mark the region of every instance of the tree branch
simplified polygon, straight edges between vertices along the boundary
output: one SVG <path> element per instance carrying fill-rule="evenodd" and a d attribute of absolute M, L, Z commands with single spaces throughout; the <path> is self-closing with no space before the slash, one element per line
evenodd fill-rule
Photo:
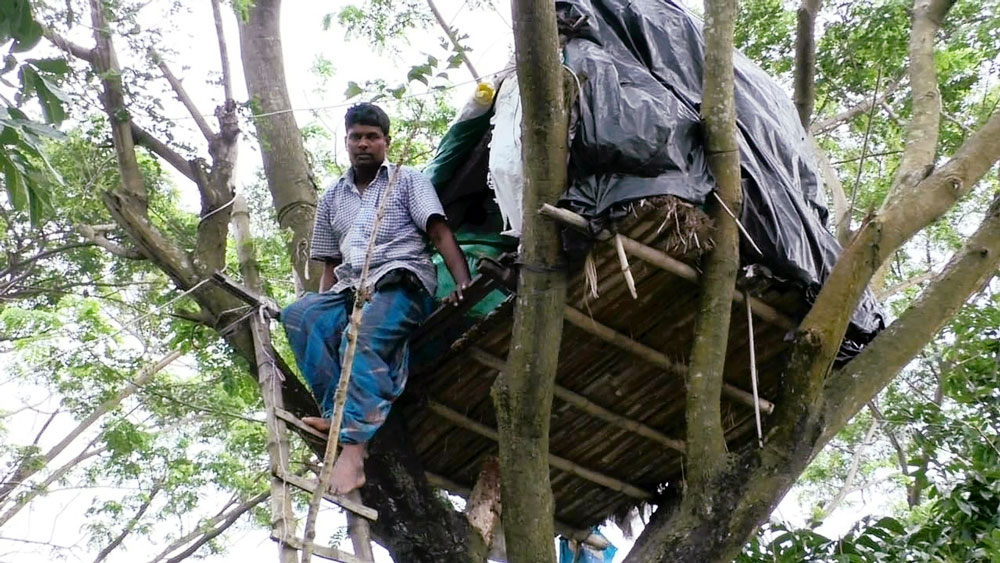
<path fill-rule="evenodd" d="M 873 416 L 879 423 L 882 430 L 886 435 L 894 449 L 901 474 L 905 477 L 910 477 L 909 464 L 906 452 L 895 433 L 893 432 L 880 409 L 876 405 L 874 399 L 867 404 Z M 916 483 L 909 483 L 907 487 L 908 489 L 908 502 L 912 495 L 913 487 Z M 910 508 L 916 507 L 916 503 L 909 503 Z"/>
<path fill-rule="evenodd" d="M 830 195 L 833 209 L 833 221 L 836 237 L 842 246 L 846 246 L 850 239 L 851 233 L 851 214 L 852 210 L 848 202 L 844 188 L 836 171 L 831 164 L 827 155 L 819 145 L 812 133 L 806 133 L 822 170 L 824 183 Z"/>
<path fill-rule="evenodd" d="M 96 45 L 93 54 L 92 66 L 100 77 L 103 90 L 101 97 L 105 113 L 108 118 L 121 178 L 121 188 L 125 194 L 133 198 L 144 207 L 149 202 L 144 181 L 135 155 L 133 139 L 131 135 L 129 115 L 124 98 L 121 71 L 113 45 L 112 35 L 104 14 L 104 6 L 102 0 L 90 0 L 92 23 Z"/>
<path fill-rule="evenodd" d="M 898 319 L 869 344 L 859 356 L 829 378 L 825 386 L 825 431 L 817 449 L 823 444 L 867 402 L 873 398 L 939 331 L 944 324 L 960 309 L 970 295 L 995 274 L 1000 262 L 1000 195 L 993 202 L 982 224 L 961 250 L 954 255 L 946 268 Z"/>
<path fill-rule="evenodd" d="M 868 112 L 872 107 L 872 100 L 868 99 L 863 102 L 840 113 L 832 117 L 812 125 L 811 132 L 815 135 L 821 135 L 826 133 L 862 114 Z M 897 79 L 889 84 L 884 90 L 880 96 L 875 99 L 875 103 L 881 105 L 899 88 L 902 83 L 902 79 Z"/>
<path fill-rule="evenodd" d="M 934 44 L 941 22 L 956 0 L 915 0 L 913 10 L 913 22 L 909 45 L 909 81 L 911 90 L 912 116 L 907 128 L 905 149 L 889 195 L 897 189 L 908 189 L 922 180 L 933 167 L 938 143 L 941 112 L 941 102 L 934 56 Z"/>
<path fill-rule="evenodd" d="M 885 288 L 880 291 L 876 291 L 876 296 L 880 301 L 884 301 L 889 298 L 912 287 L 919 285 L 934 278 L 935 274 L 933 271 L 928 271 L 905 280 L 888 288 Z"/>
<path fill-rule="evenodd" d="M 92 226 L 86 225 L 79 225 L 78 232 L 91 243 L 102 248 L 116 256 L 133 260 L 143 260 L 147 257 L 141 253 L 138 249 L 125 247 L 106 238 L 102 232 Z"/>
<path fill-rule="evenodd" d="M 136 526 L 148 510 L 156 496 L 162 489 L 162 482 L 158 481 L 151 490 L 146 498 L 134 516 L 128 522 L 119 534 L 104 548 L 98 554 L 93 563 L 99 563 L 108 557 L 108 555 L 118 547 Z"/>
<path fill-rule="evenodd" d="M 222 512 L 215 517 L 201 524 L 192 532 L 178 539 L 150 561 L 150 563 L 156 563 L 162 560 L 173 551 L 197 538 L 197 540 L 182 552 L 166 561 L 166 563 L 177 563 L 192 555 L 204 545 L 224 532 L 236 522 L 241 516 L 267 499 L 270 495 L 265 492 L 255 496 L 227 512 Z"/>
<path fill-rule="evenodd" d="M 797 29 L 795 49 L 794 74 L 794 102 L 797 109 L 802 127 L 808 131 L 813 111 L 815 98 L 814 91 L 815 65 L 815 18 L 821 7 L 821 0 L 802 0 L 797 13 Z"/>
<path fill-rule="evenodd" d="M 912 236 L 950 209 L 958 199 L 968 193 L 979 180 L 1000 157 L 1000 143 L 994 142 L 1000 133 L 1000 114 L 992 117 L 978 133 L 966 141 L 946 164 L 915 186 L 892 194 L 883 209 L 868 220 L 841 255 L 810 311 L 801 323 L 786 371 L 786 392 L 796 399 L 785 404 L 798 412 L 783 422 L 795 425 L 798 418 L 811 410 L 845 333 L 852 312 L 860 300 L 868 283 L 879 266 Z M 850 412 L 855 412 L 872 396 L 868 396 Z M 880 388 L 889 380 L 879 377 L 868 380 L 880 380 Z"/>
<path fill-rule="evenodd" d="M 192 181 L 198 183 L 198 178 L 194 171 L 195 163 L 186 159 L 150 133 L 130 120 L 132 136 L 137 144 L 144 147 L 163 159 L 176 170 Z"/>
<path fill-rule="evenodd" d="M 467 55 L 467 50 L 460 43 L 454 31 L 445 20 L 437 8 L 434 0 L 426 0 L 431 11 L 437 22 L 451 42 L 457 54 L 460 56 L 476 82 L 480 82 L 481 78 Z"/>
<path fill-rule="evenodd" d="M 50 28 L 43 26 L 42 30 L 45 37 L 57 47 L 67 53 L 79 59 L 93 64 L 96 59 L 95 54 L 93 49 L 89 49 L 73 42 L 65 38 Z"/>
<path fill-rule="evenodd" d="M 6 500 L 18 484 L 22 483 L 43 468 L 57 456 L 85 430 L 105 414 L 118 406 L 123 400 L 137 391 L 139 387 L 172 362 L 181 356 L 181 352 L 175 350 L 165 356 L 155 364 L 141 371 L 139 375 L 113 397 L 104 401 L 58 443 L 39 459 L 32 456 L 22 460 L 19 464 L 11 479 L 0 488 L 0 501 Z"/>
<path fill-rule="evenodd" d="M 222 72 L 222 82 L 224 90 L 224 100 L 228 101 L 233 99 L 232 83 L 227 45 L 225 39 L 223 25 L 219 0 L 212 0 L 213 15 L 214 19 L 219 46 Z"/>
<path fill-rule="evenodd" d="M 861 459 L 866 448 L 872 443 L 875 433 L 879 426 L 878 420 L 873 418 L 871 425 L 860 443 L 856 446 L 852 456 L 851 463 L 843 484 L 832 499 L 822 508 L 816 520 L 820 522 L 824 520 L 835 511 L 849 494 L 857 490 L 854 483 L 861 464 Z"/>
<path fill-rule="evenodd" d="M 156 51 L 151 49 L 149 54 L 154 63 L 156 64 L 170 85 L 179 101 L 184 105 L 207 141 L 211 142 L 215 136 L 215 132 L 211 128 L 208 123 L 186 91 L 181 83 L 172 72 L 162 58 Z"/>
<path fill-rule="evenodd" d="M 24 268 L 24 267 L 51 256 L 73 249 L 91 246 L 91 243 L 81 242 L 70 243 L 51 249 L 41 252 L 23 260 L 16 261 L 12 261 L 7 267 L 0 271 L 0 278 L 5 277 Z"/>
<path fill-rule="evenodd" d="M 493 394 L 500 440 L 502 518 L 509 560 L 541 563 L 555 559 L 552 547 L 554 509 L 548 463 L 551 411 L 562 331 L 567 282 L 558 226 L 536 212 L 544 203 L 555 203 L 567 186 L 567 91 L 559 51 L 559 41 L 554 3 L 534 0 L 514 0 L 513 5 L 516 71 L 523 112 L 523 159 L 525 178 L 523 205 L 524 211 L 520 258 L 526 266 L 520 270 L 507 367 L 495 382 Z"/>
<path fill-rule="evenodd" d="M 109 446 L 104 446 L 94 449 L 89 449 L 98 439 L 97 437 L 86 446 L 82 452 L 54 471 L 43 481 L 33 486 L 24 494 L 17 497 L 11 506 L 0 518 L 0 529 L 35 498 L 46 490 L 48 486 L 60 479 L 72 469 L 82 462 L 103 453 L 108 450 Z M 21 483 L 12 483 L 16 485 Z"/>
<path fill-rule="evenodd" d="M 712 214 L 715 218 L 714 247 L 706 258 L 700 288 L 694 341 L 686 380 L 687 386 L 686 412 L 688 477 L 689 486 L 683 503 L 700 513 L 705 510 L 711 511 L 714 503 L 710 484 L 727 452 L 721 414 L 721 395 L 735 280 L 739 264 L 739 232 L 737 223 L 724 212 L 727 206 L 737 217 L 742 211 L 742 195 L 734 97 L 733 42 L 736 14 L 736 2 L 731 0 L 706 0 L 705 55 L 701 115 L 705 128 L 705 148 L 711 170 L 716 179 L 719 204 L 712 204 Z"/>

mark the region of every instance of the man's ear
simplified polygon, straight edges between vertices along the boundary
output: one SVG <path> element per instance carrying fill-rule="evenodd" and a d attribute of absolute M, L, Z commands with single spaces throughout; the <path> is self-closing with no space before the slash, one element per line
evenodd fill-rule
<path fill-rule="evenodd" d="M 391 142 L 391 136 L 387 135 L 385 136 L 386 142 L 387 147 Z"/>

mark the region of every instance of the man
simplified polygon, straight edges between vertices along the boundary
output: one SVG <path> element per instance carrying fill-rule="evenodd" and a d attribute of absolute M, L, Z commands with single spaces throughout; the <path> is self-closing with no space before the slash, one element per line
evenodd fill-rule
<path fill-rule="evenodd" d="M 373 104 L 364 103 L 349 108 L 345 117 L 346 145 L 352 168 L 322 195 L 317 210 L 310 258 L 325 262 L 318 293 L 307 295 L 284 310 L 281 318 L 299 367 L 319 403 L 322 417 L 303 417 L 303 422 L 325 433 L 330 429 L 334 397 L 348 340 L 348 324 L 357 290 L 361 289 L 361 273 L 377 211 L 387 193 L 392 176 L 397 174 L 378 232 L 365 287 L 374 290 L 364 308 L 340 435 L 343 450 L 334 464 L 331 491 L 341 495 L 364 485 L 365 446 L 385 420 L 392 404 L 403 392 L 408 372 L 408 338 L 432 310 L 437 274 L 426 245 L 428 237 L 439 251 L 456 282 L 456 291 L 445 300 L 457 305 L 471 278 L 466 260 L 446 222 L 442 207 L 430 181 L 419 172 L 404 166 L 398 170 L 385 161 L 390 139 L 390 120 L 383 110 Z"/>

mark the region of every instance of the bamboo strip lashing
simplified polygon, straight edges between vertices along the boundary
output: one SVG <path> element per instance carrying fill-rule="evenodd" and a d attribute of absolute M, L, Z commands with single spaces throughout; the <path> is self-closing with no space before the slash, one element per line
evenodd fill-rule
<path fill-rule="evenodd" d="M 688 366 L 671 360 L 664 354 L 652 348 L 634 340 L 597 321 L 584 313 L 568 305 L 564 311 L 565 319 L 575 326 L 605 341 L 642 358 L 654 365 L 671 373 L 679 375 L 686 375 Z M 751 407 L 756 405 L 752 394 L 730 384 L 723 383 L 722 394 L 735 401 Z M 775 409 L 773 403 L 764 399 L 759 399 L 760 408 L 769 414 Z"/>
<path fill-rule="evenodd" d="M 620 480 L 583 467 L 576 463 L 553 454 L 549 452 L 548 461 L 551 466 L 597 484 L 635 498 L 646 500 L 653 498 L 652 493 Z M 465 416 L 441 403 L 432 400 L 427 403 L 428 409 L 457 426 L 473 432 L 498 443 L 499 439 L 497 430 Z"/>
<path fill-rule="evenodd" d="M 650 264 L 679 277 L 693 283 L 699 283 L 700 276 L 694 268 L 672 257 L 661 251 L 648 246 L 623 235 L 619 235 L 621 239 L 621 243 L 626 252 Z M 753 313 L 762 319 L 786 330 L 793 330 L 798 326 L 795 322 L 771 306 L 756 298 L 751 297 L 750 302 Z M 542 215 L 581 231 L 590 234 L 587 220 L 581 216 L 571 211 L 553 206 L 545 203 L 538 212 Z M 607 231 L 602 231 L 595 236 L 599 240 L 609 240 L 613 235 Z M 744 299 L 743 293 L 734 292 L 734 301 L 741 304 Z"/>
<path fill-rule="evenodd" d="M 616 413 L 593 402 L 583 396 L 556 384 L 554 388 L 554 396 L 574 406 L 587 413 L 625 430 L 644 437 L 683 454 L 687 445 L 681 440 L 673 439 L 654 429 L 640 422 Z M 483 365 L 499 372 L 503 371 L 505 364 L 504 360 L 478 347 L 471 347 L 468 351 L 472 358 Z"/>
<path fill-rule="evenodd" d="M 634 278 L 630 268 L 627 256 L 624 248 L 621 234 L 617 234 L 614 238 L 614 243 L 620 264 L 622 273 L 625 279 L 627 287 L 633 299 L 637 299 L 638 297 Z"/>

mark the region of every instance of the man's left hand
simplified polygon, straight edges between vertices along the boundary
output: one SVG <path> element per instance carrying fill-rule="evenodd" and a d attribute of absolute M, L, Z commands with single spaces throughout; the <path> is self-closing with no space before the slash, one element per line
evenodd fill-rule
<path fill-rule="evenodd" d="M 460 305 L 464 299 L 463 291 L 467 289 L 471 286 L 471 281 L 465 281 L 456 285 L 455 290 L 443 299 L 443 303 L 452 305 L 456 307 Z"/>

